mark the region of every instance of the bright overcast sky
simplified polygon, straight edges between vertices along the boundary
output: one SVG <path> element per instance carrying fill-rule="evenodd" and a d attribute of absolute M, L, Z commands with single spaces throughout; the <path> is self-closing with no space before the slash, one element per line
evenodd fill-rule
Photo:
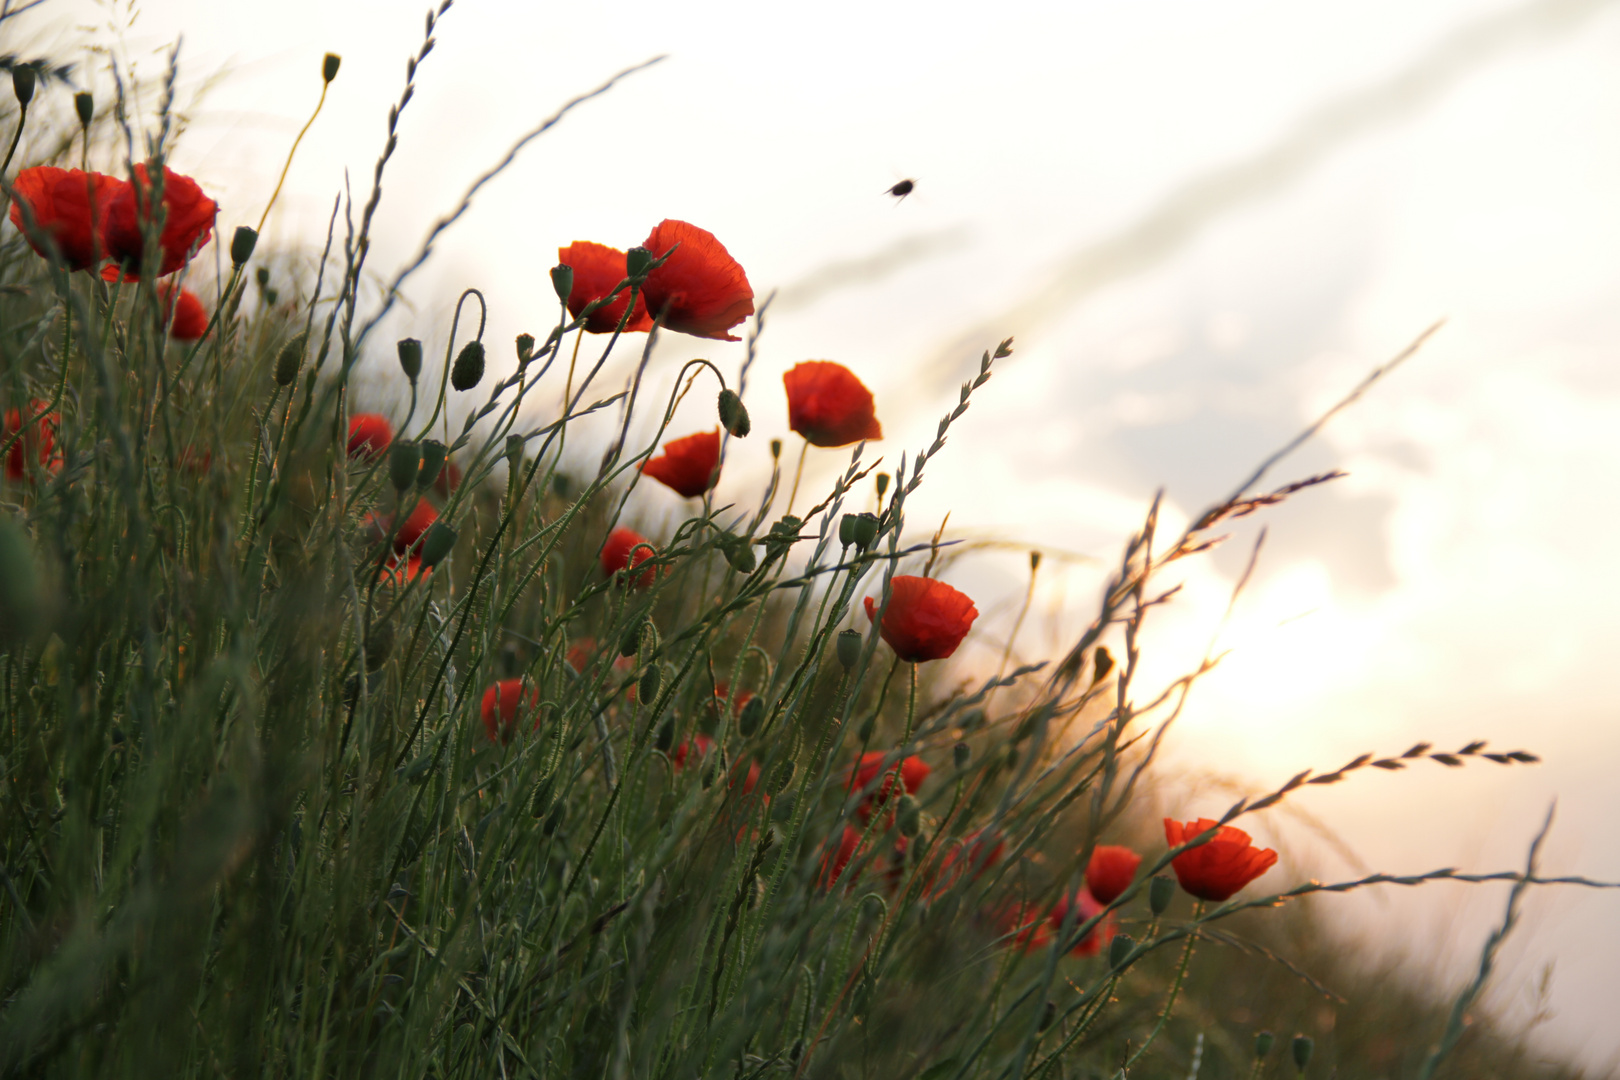
<path fill-rule="evenodd" d="M 765 439 L 786 430 L 780 373 L 802 358 L 838 359 L 875 389 L 890 463 L 922 446 L 982 348 L 1016 334 L 1019 348 L 980 395 L 912 505 L 911 528 L 926 535 L 949 509 L 953 531 L 1112 557 L 1161 485 L 1178 525 L 1439 317 L 1449 322 L 1424 351 L 1277 473 L 1279 481 L 1338 466 L 1351 476 L 1270 515 L 1267 552 L 1220 645 L 1237 651 L 1196 692 L 1172 752 L 1172 769 L 1213 769 L 1255 786 L 1424 739 L 1450 748 L 1476 738 L 1544 754 L 1544 766 L 1368 775 L 1298 800 L 1379 870 L 1515 867 L 1554 795 L 1560 810 L 1544 869 L 1620 880 L 1617 699 L 1611 674 L 1620 645 L 1614 536 L 1620 535 L 1620 143 L 1620 11 L 1594 0 L 1515 5 L 1377 0 L 1327 5 L 1264 0 L 951 4 L 538 4 L 463 0 L 443 18 L 387 176 L 370 265 L 391 272 L 506 145 L 571 96 L 654 54 L 670 58 L 577 110 L 484 193 L 409 292 L 415 309 L 381 336 L 358 393 L 389 407 L 392 337 L 410 334 L 443 348 L 450 303 L 468 285 L 489 295 L 494 356 L 522 329 L 543 334 L 556 312 L 546 275 L 559 245 L 586 238 L 628 248 L 665 216 L 713 230 L 745 266 L 758 293 L 783 289 L 747 396 L 759 435 L 731 463 L 720 496 L 756 489 Z M 160 44 L 181 33 L 188 130 L 172 162 L 218 196 L 223 234 L 257 219 L 292 138 L 314 103 L 323 52 L 344 55 L 325 113 L 304 143 L 267 239 L 304 250 L 319 241 L 345 168 L 361 201 L 421 23 L 421 3 L 175 0 L 145 4 L 118 53 L 150 81 L 162 71 Z M 1542 963 L 1557 961 L 1546 1045 L 1604 1066 L 1620 1055 L 1620 902 L 1605 896 L 1542 893 L 1510 950 L 1494 1000 L 1519 1016 Z M 1409 948 L 1457 985 L 1501 908 L 1502 890 L 1440 887 L 1336 902 L 1376 945 Z M 1206 648 L 1253 534 L 1245 529 L 1229 550 L 1198 567 L 1153 647 L 1183 665 Z M 1101 571 L 1051 562 L 1021 651 L 1039 655 L 1090 617 Z M 1018 550 L 964 558 L 951 572 L 999 627 L 1028 567 Z M 108 21 L 110 8 L 62 1 L 30 16 L 60 51 L 105 70 L 68 27 Z M 735 372 L 743 346 L 669 337 L 660 360 L 705 356 Z M 633 510 L 656 524 L 683 510 L 665 491 L 638 490 Z M 1230 795 L 1182 799 L 1166 784 L 1167 811 L 1214 816 Z M 1301 850 L 1307 833 L 1281 814 L 1255 831 Z M 704 394 L 677 418 L 675 435 L 714 423 Z M 915 176 L 917 194 L 896 206 L 883 189 Z M 1322 876 L 1352 871 L 1317 851 Z M 818 483 L 844 458 L 824 453 Z"/>

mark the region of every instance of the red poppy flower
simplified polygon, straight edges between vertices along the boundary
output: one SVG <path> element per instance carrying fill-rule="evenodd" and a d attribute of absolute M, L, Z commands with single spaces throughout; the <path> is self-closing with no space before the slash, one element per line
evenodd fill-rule
<path fill-rule="evenodd" d="M 97 266 L 105 256 L 104 230 L 109 202 L 130 186 L 126 182 L 106 175 L 45 166 L 20 170 L 13 184 L 19 200 L 10 209 L 10 219 L 38 254 L 47 258 L 50 250 L 25 232 L 22 204 L 27 203 L 36 227 L 51 237 L 64 264 L 72 272 Z"/>
<path fill-rule="evenodd" d="M 644 461 L 640 467 L 641 472 L 661 482 L 683 497 L 691 498 L 700 496 L 712 488 L 718 480 L 720 445 L 719 428 L 710 432 L 694 434 L 665 444 L 663 454 L 659 457 Z"/>
<path fill-rule="evenodd" d="M 902 660 L 916 662 L 947 658 L 955 652 L 979 614 L 972 600 L 961 592 L 938 580 L 914 576 L 898 575 L 893 578 L 891 596 L 880 626 L 881 636 Z M 868 596 L 864 606 L 869 619 L 877 619 L 878 601 Z"/>
<path fill-rule="evenodd" d="M 1218 828 L 1215 838 L 1174 858 L 1172 866 L 1183 889 L 1195 897 L 1214 902 L 1224 902 L 1250 882 L 1265 874 L 1278 860 L 1275 850 L 1255 847 L 1249 834 L 1235 827 L 1219 825 L 1217 821 L 1201 818 L 1185 824 L 1166 818 L 1164 822 L 1167 841 L 1173 848 Z"/>
<path fill-rule="evenodd" d="M 462 472 L 456 464 L 447 460 L 434 482 L 434 489 L 442 497 L 448 499 L 453 492 L 459 487 L 462 481 Z"/>
<path fill-rule="evenodd" d="M 823 854 L 819 882 L 822 888 L 830 888 L 840 879 L 844 871 L 857 852 L 863 832 L 851 825 L 846 825 L 841 835 L 838 847 Z"/>
<path fill-rule="evenodd" d="M 372 413 L 357 413 L 352 415 L 349 424 L 349 435 L 347 451 L 349 457 L 367 459 L 379 456 L 387 450 L 393 439 L 391 424 L 383 415 Z"/>
<path fill-rule="evenodd" d="M 727 332 L 754 312 L 753 291 L 742 268 L 711 233 L 682 221 L 667 219 L 654 228 L 643 245 L 656 260 L 680 244 L 668 260 L 648 276 L 644 286 L 648 313 L 669 329 L 694 336 L 733 341 L 741 340 Z"/>
<path fill-rule="evenodd" d="M 994 911 L 990 919 L 1000 936 L 1012 935 L 1008 945 L 1029 952 L 1047 947 L 1051 941 L 1053 927 L 1048 913 L 1042 913 L 1037 905 L 1026 901 L 1015 901 L 1003 905 Z"/>
<path fill-rule="evenodd" d="M 1102 946 L 1113 938 L 1115 930 L 1111 915 L 1087 932 L 1071 950 L 1071 956 L 1089 956 L 1097 954 Z M 1082 887 L 1076 898 L 1077 908 L 1074 914 L 1070 932 L 1104 910 L 1105 903 L 1094 897 L 1087 888 Z M 1063 932 L 1064 920 L 1069 917 L 1070 905 L 1065 899 L 1054 906 L 1048 916 L 1048 924 L 1054 938 Z"/>
<path fill-rule="evenodd" d="M 1005 842 L 998 837 L 985 836 L 982 830 L 970 834 L 954 844 L 944 854 L 937 873 L 928 881 L 929 896 L 936 896 L 954 886 L 965 872 L 970 872 L 975 879 L 999 863 L 1005 852 Z"/>
<path fill-rule="evenodd" d="M 897 763 L 882 752 L 877 751 L 864 754 L 851 771 L 847 789 L 858 794 L 865 793 L 857 812 L 864 822 L 871 812 L 885 802 L 893 785 L 893 774 L 896 763 L 899 767 L 901 782 L 906 793 L 915 793 L 931 773 L 931 768 L 917 756 L 908 756 Z M 884 774 L 882 781 L 878 783 L 879 773 Z"/>
<path fill-rule="evenodd" d="M 558 251 L 559 262 L 573 270 L 573 282 L 567 305 L 571 315 L 577 318 L 588 304 L 609 294 L 627 277 L 625 252 L 598 243 L 577 241 Z M 608 303 L 594 310 L 586 319 L 584 329 L 591 333 L 612 333 L 618 330 L 632 291 L 627 287 Z M 635 296 L 635 307 L 622 332 L 644 332 L 652 329 L 653 322 L 647 311 L 642 292 L 638 289 Z"/>
<path fill-rule="evenodd" d="M 698 758 L 706 757 L 715 744 L 713 738 L 699 732 L 679 746 L 675 747 L 670 754 L 670 760 L 676 771 L 682 770 L 691 754 L 695 754 Z M 755 788 L 761 773 L 761 768 L 757 762 L 750 761 L 743 782 L 743 795 L 750 795 Z M 736 772 L 741 770 L 740 764 L 734 772 L 731 784 L 735 784 Z"/>
<path fill-rule="evenodd" d="M 407 557 L 396 555 L 390 556 L 379 574 L 379 580 L 388 585 L 402 585 L 419 577 L 433 572 L 431 567 L 424 568 L 420 557 L 414 554 Z"/>
<path fill-rule="evenodd" d="M 54 447 L 60 416 L 53 411 L 34 421 L 49 406 L 47 402 L 33 398 L 29 404 L 27 418 L 30 424 L 27 431 L 11 445 L 5 461 L 5 473 L 9 480 L 20 481 L 27 477 L 31 459 L 36 460 L 39 467 L 53 474 L 61 467 L 62 456 Z M 3 426 L 0 430 L 0 445 L 9 442 L 23 428 L 24 420 L 21 410 L 15 408 L 6 411 Z"/>
<path fill-rule="evenodd" d="M 1088 864 L 1085 875 L 1086 886 L 1091 896 L 1104 905 L 1110 904 L 1130 886 L 1142 860 L 1141 856 L 1127 847 L 1115 845 L 1100 845 L 1095 848 Z"/>
<path fill-rule="evenodd" d="M 432 504 L 423 499 L 419 498 L 416 505 L 400 525 L 394 539 L 395 551 L 403 552 L 415 548 L 425 533 L 438 518 L 438 513 Z"/>
<path fill-rule="evenodd" d="M 519 709 L 536 712 L 535 727 L 538 728 L 539 718 L 537 710 L 539 699 L 538 688 L 525 688 L 523 679 L 514 678 L 499 681 L 490 685 L 483 694 L 481 705 L 481 720 L 491 742 L 508 743 L 516 733 Z"/>
<path fill-rule="evenodd" d="M 653 555 L 648 546 L 636 547 L 649 544 L 647 539 L 629 528 L 621 526 L 612 530 L 601 551 L 601 563 L 604 573 L 610 576 L 629 567 L 631 559 L 631 551 L 635 548 L 634 564 L 638 566 Z M 655 571 L 651 568 L 632 577 L 631 583 L 638 588 L 644 588 L 653 583 Z"/>
<path fill-rule="evenodd" d="M 162 250 L 157 273 L 162 277 L 180 269 L 210 239 L 218 207 L 192 179 L 164 168 L 162 197 L 164 219 L 159 241 Z M 151 185 L 146 164 L 135 166 L 135 184 L 126 184 L 109 200 L 104 233 L 107 253 L 119 266 L 108 269 L 115 280 L 121 267 L 124 280 L 138 280 L 144 249 L 143 225 L 153 215 L 150 206 Z"/>
<path fill-rule="evenodd" d="M 200 299 L 192 292 L 183 288 L 178 290 L 178 301 L 171 302 L 175 289 L 169 282 L 160 282 L 157 288 L 158 296 L 164 305 L 165 321 L 168 322 L 171 311 L 170 336 L 179 341 L 190 342 L 201 338 L 207 326 L 208 316 Z"/>
<path fill-rule="evenodd" d="M 828 361 L 805 361 L 786 372 L 783 377 L 788 399 L 790 428 L 813 445 L 826 448 L 840 447 L 864 440 L 882 439 L 882 427 L 875 415 L 874 399 L 869 389 L 844 366 Z"/>

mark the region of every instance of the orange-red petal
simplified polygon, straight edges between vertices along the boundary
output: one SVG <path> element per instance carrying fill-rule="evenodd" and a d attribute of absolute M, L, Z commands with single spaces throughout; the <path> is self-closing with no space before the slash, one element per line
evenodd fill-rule
<path fill-rule="evenodd" d="M 753 291 L 744 270 L 712 233 L 682 221 L 667 219 L 654 228 L 643 245 L 656 259 L 675 249 L 667 261 L 648 276 L 645 286 L 647 312 L 660 324 L 675 331 L 701 337 L 732 341 L 741 340 L 728 332 L 754 312 Z"/>

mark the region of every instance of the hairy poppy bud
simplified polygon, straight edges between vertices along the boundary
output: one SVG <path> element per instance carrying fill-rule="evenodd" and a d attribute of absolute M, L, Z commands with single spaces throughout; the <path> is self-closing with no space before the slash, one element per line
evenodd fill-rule
<path fill-rule="evenodd" d="M 673 720 L 666 720 L 658 729 L 655 735 L 654 745 L 659 752 L 667 754 L 672 749 L 674 741 L 674 725 Z"/>
<path fill-rule="evenodd" d="M 971 749 L 966 742 L 957 742 L 953 749 L 953 759 L 955 766 L 958 770 L 965 769 L 971 761 Z"/>
<path fill-rule="evenodd" d="M 435 521 L 428 530 L 422 543 L 421 554 L 421 565 L 426 568 L 431 568 L 437 565 L 454 547 L 458 538 L 456 530 L 442 521 Z"/>
<path fill-rule="evenodd" d="M 1295 1036 L 1292 1042 L 1292 1056 L 1298 1070 L 1302 1074 L 1307 1067 L 1314 1051 L 1314 1040 L 1307 1036 L 1301 1034 Z"/>
<path fill-rule="evenodd" d="M 333 53 L 328 53 L 324 55 L 322 73 L 323 81 L 328 84 L 333 81 L 338 73 L 341 62 L 341 56 Z"/>
<path fill-rule="evenodd" d="M 792 819 L 796 804 L 796 793 L 791 791 L 781 794 L 772 807 L 771 816 L 773 820 L 779 823 L 787 823 Z"/>
<path fill-rule="evenodd" d="M 889 485 L 890 479 L 888 473 L 880 473 L 876 478 L 876 489 L 879 500 L 883 498 Z"/>
<path fill-rule="evenodd" d="M 739 715 L 739 731 L 745 737 L 752 736 L 759 728 L 764 718 L 765 712 L 765 704 L 763 699 L 757 695 L 750 698 L 743 707 Z"/>
<path fill-rule="evenodd" d="M 294 382 L 302 365 L 304 354 L 308 341 L 308 332 L 297 335 L 285 344 L 278 355 L 274 369 L 274 381 L 280 386 L 289 386 Z"/>
<path fill-rule="evenodd" d="M 1153 878 L 1150 883 L 1149 890 L 1150 909 L 1155 916 L 1160 916 L 1167 910 L 1175 891 L 1175 881 L 1167 876 L 1161 875 Z"/>
<path fill-rule="evenodd" d="M 26 107 L 30 102 L 34 94 L 36 79 L 36 73 L 32 67 L 24 65 L 18 65 L 12 68 L 13 87 L 16 98 L 20 105 Z"/>
<path fill-rule="evenodd" d="M 572 292 L 574 275 L 572 267 L 566 264 L 559 264 L 551 269 L 550 276 L 555 290 L 560 300 L 566 304 Z"/>
<path fill-rule="evenodd" d="M 509 469 L 515 475 L 522 465 L 524 457 L 524 450 L 526 443 L 524 436 L 517 434 L 507 435 L 505 446 L 505 454 Z"/>
<path fill-rule="evenodd" d="M 563 800 L 558 800 L 552 808 L 543 827 L 543 831 L 548 836 L 554 834 L 565 824 L 567 815 L 566 804 Z"/>
<path fill-rule="evenodd" d="M 406 338 L 397 341 L 397 348 L 399 363 L 403 372 L 411 382 L 415 383 L 421 371 L 423 359 L 423 349 L 420 341 L 413 338 Z"/>
<path fill-rule="evenodd" d="M 628 629 L 621 639 L 619 649 L 620 657 L 634 657 L 640 650 L 644 633 L 651 628 L 650 620 L 642 619 Z"/>
<path fill-rule="evenodd" d="M 644 247 L 637 247 L 630 248 L 626 253 L 626 276 L 635 283 L 645 279 L 648 269 L 653 261 L 653 257 L 650 251 Z"/>
<path fill-rule="evenodd" d="M 269 269 L 264 266 L 256 267 L 255 276 L 256 280 L 261 290 L 266 289 L 269 284 L 271 275 Z"/>
<path fill-rule="evenodd" d="M 773 795 L 780 794 L 791 782 L 796 770 L 796 763 L 792 760 L 784 760 L 776 765 L 766 786 L 767 793 Z"/>
<path fill-rule="evenodd" d="M 920 805 L 915 798 L 908 793 L 902 796 L 899 805 L 897 818 L 898 828 L 902 835 L 909 838 L 917 836 L 921 828 L 921 816 Z"/>
<path fill-rule="evenodd" d="M 1269 1056 L 1274 1044 L 1275 1036 L 1269 1031 L 1261 1031 L 1255 1036 L 1254 1052 L 1257 1060 L 1262 1060 Z"/>
<path fill-rule="evenodd" d="M 94 114 L 94 103 L 92 94 L 87 91 L 79 91 L 74 96 L 75 109 L 82 126 L 86 127 L 92 122 Z"/>
<path fill-rule="evenodd" d="M 421 457 L 418 444 L 407 440 L 395 440 L 390 446 L 389 473 L 390 481 L 396 490 L 402 492 L 410 488 L 419 476 Z"/>
<path fill-rule="evenodd" d="M 420 467 L 415 481 L 419 488 L 431 487 L 438 478 L 447 457 L 448 449 L 445 444 L 437 440 L 425 440 L 419 445 L 420 459 Z"/>
<path fill-rule="evenodd" d="M 746 408 L 737 394 L 728 388 L 720 391 L 718 399 L 718 410 L 721 423 L 732 436 L 739 438 L 747 437 L 751 430 L 751 421 Z"/>
<path fill-rule="evenodd" d="M 780 458 L 783 444 L 780 438 L 770 439 L 769 448 L 771 457 L 775 460 Z"/>
<path fill-rule="evenodd" d="M 451 384 L 457 391 L 467 391 L 477 386 L 483 377 L 485 366 L 485 350 L 480 342 L 473 340 L 464 345 L 454 361 L 451 374 Z"/>
<path fill-rule="evenodd" d="M 1130 936 L 1123 934 L 1117 934 L 1113 939 L 1110 945 L 1108 959 L 1110 967 L 1119 968 L 1135 947 L 1135 942 Z"/>
<path fill-rule="evenodd" d="M 522 333 L 516 336 L 515 344 L 517 356 L 520 366 L 525 365 L 530 362 L 534 354 L 535 339 L 531 334 Z"/>
<path fill-rule="evenodd" d="M 846 672 L 851 671 L 858 662 L 863 645 L 863 635 L 856 629 L 847 629 L 840 632 L 836 640 L 836 652 L 838 660 Z"/>
<path fill-rule="evenodd" d="M 230 257 L 234 268 L 239 269 L 250 259 L 255 248 L 258 237 L 256 230 L 247 226 L 238 226 L 234 232 L 230 247 Z"/>
<path fill-rule="evenodd" d="M 1097 684 L 1107 677 L 1114 667 L 1114 660 L 1106 647 L 1098 645 L 1094 652 L 1094 670 L 1093 685 Z"/>
<path fill-rule="evenodd" d="M 638 701 L 650 706 L 656 702 L 662 687 L 663 672 L 661 665 L 655 663 L 650 665 L 641 677 L 638 686 Z"/>

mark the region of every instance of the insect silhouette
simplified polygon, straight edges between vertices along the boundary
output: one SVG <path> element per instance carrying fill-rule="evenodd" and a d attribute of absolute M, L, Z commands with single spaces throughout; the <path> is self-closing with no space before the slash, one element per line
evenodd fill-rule
<path fill-rule="evenodd" d="M 905 179 L 898 182 L 885 192 L 898 200 L 903 201 L 905 197 L 911 194 L 914 190 L 916 185 L 916 181 L 912 179 Z"/>

